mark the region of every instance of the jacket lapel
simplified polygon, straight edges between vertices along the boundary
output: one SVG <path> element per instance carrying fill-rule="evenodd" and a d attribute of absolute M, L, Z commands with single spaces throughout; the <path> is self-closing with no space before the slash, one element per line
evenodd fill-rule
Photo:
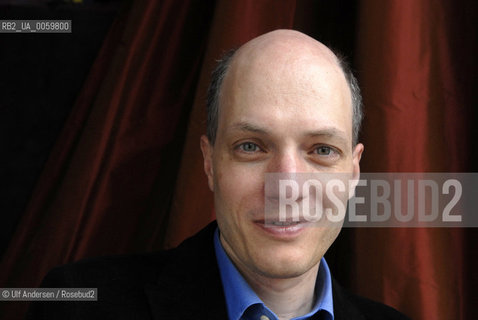
<path fill-rule="evenodd" d="M 173 319 L 177 320 L 196 319 L 227 319 L 226 305 L 213 245 L 213 235 L 217 225 L 214 221 L 195 236 L 186 240 L 178 248 L 170 250 L 165 264 L 161 269 L 157 282 L 146 286 L 145 291 L 148 298 L 153 319 Z"/>
<path fill-rule="evenodd" d="M 359 310 L 355 303 L 350 299 L 350 295 L 332 278 L 333 303 L 334 307 L 334 320 L 348 320 L 352 319 L 357 320 L 365 320 L 363 313 Z"/>

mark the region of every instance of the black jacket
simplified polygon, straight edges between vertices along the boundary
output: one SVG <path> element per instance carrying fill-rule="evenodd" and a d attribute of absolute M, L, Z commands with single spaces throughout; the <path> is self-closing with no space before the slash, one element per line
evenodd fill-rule
<path fill-rule="evenodd" d="M 63 288 L 98 288 L 98 302 L 33 302 L 28 312 L 27 319 L 172 319 L 176 320 L 205 319 L 227 319 L 226 305 L 213 245 L 213 235 L 217 224 L 213 222 L 194 236 L 186 240 L 175 249 L 150 254 L 107 257 L 85 260 L 56 268 L 49 272 L 42 283 L 42 287 Z M 332 286 L 333 290 L 334 316 L 336 320 L 364 319 L 408 319 L 392 308 L 348 293 L 333 280 Z"/>

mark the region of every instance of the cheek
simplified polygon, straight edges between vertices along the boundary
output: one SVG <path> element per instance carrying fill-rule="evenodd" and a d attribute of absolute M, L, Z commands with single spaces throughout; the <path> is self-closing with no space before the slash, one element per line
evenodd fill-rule
<path fill-rule="evenodd" d="M 216 167 L 215 184 L 215 188 L 216 207 L 217 214 L 236 215 L 239 217 L 248 217 L 255 216 L 259 214 L 263 214 L 264 200 L 264 174 L 257 168 L 252 168 L 245 165 L 230 164 Z"/>

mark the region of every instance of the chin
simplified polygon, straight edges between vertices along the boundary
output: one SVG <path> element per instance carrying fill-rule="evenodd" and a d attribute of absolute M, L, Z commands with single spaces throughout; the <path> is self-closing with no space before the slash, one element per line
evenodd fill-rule
<path fill-rule="evenodd" d="M 283 279 L 292 278 L 300 276 L 304 274 L 316 265 L 320 260 L 320 258 L 316 259 L 312 259 L 308 257 L 293 255 L 285 255 L 279 256 L 275 255 L 271 256 L 270 255 L 266 255 L 261 257 L 261 261 L 257 261 L 256 266 L 258 270 L 257 271 L 264 276 L 270 278 L 279 279 Z"/>
<path fill-rule="evenodd" d="M 298 265 L 289 265 L 285 266 L 276 266 L 265 268 L 258 271 L 264 276 L 271 279 L 289 279 L 298 277 L 304 274 L 312 268 L 300 267 L 296 266 Z"/>

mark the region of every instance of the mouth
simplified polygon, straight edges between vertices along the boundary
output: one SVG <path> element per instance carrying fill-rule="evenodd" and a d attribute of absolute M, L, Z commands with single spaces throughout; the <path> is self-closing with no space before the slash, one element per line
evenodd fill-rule
<path fill-rule="evenodd" d="M 308 221 L 289 221 L 267 220 L 258 220 L 253 222 L 260 230 L 268 236 L 278 240 L 292 240 L 296 238 L 304 231 L 308 224 Z"/>
<path fill-rule="evenodd" d="M 278 226 L 290 226 L 302 223 L 301 221 L 268 221 L 269 222 L 263 222 L 267 225 Z"/>

